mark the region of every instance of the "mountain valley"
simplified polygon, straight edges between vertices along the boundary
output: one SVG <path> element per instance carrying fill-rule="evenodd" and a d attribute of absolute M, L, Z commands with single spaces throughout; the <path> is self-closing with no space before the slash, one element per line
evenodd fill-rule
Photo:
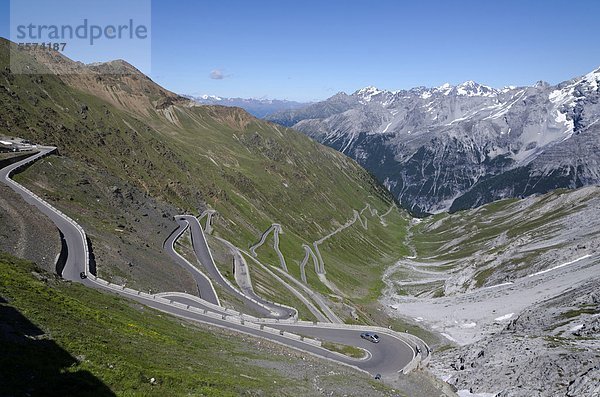
<path fill-rule="evenodd" d="M 65 387 L 79 387 L 85 378 L 101 395 L 198 395 L 430 395 L 470 397 L 594 396 L 600 392 L 600 298 L 598 294 L 600 257 L 600 69 L 557 85 L 541 82 L 528 87 L 492 88 L 475 82 L 388 92 L 370 87 L 315 103 L 183 96 L 165 89 L 123 59 L 86 65 L 50 51 L 26 52 L 4 38 L 0 42 L 0 141 L 21 137 L 35 146 L 24 151 L 0 153 L 0 170 L 39 153 L 46 155 L 7 174 L 0 189 L 0 305 L 12 317 L 0 324 L 0 342 L 27 345 L 24 367 L 40 358 L 35 342 L 49 341 L 45 349 L 63 360 L 57 371 L 71 376 Z M 83 234 L 85 258 L 71 280 L 58 277 L 70 252 L 63 228 L 17 194 L 20 185 Z M 200 277 L 210 286 L 218 304 L 207 302 Z M 10 62 L 23 64 L 32 74 L 11 74 Z M 366 330 L 383 336 L 380 344 L 367 341 Z M 5 362 L 23 358 L 13 348 Z M 150 343 L 152 354 L 136 355 Z M 14 384 L 24 382 L 16 369 Z"/>

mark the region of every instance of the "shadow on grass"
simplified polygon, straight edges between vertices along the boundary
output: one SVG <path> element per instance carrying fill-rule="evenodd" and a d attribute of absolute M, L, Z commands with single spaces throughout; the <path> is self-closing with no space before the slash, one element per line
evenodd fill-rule
<path fill-rule="evenodd" d="M 53 341 L 40 329 L 32 323 L 20 312 L 7 304 L 6 300 L 0 297 L 0 396 L 114 396 L 113 392 L 103 383 L 89 372 L 80 370 L 74 371 L 68 369 L 78 364 L 78 360 Z"/>

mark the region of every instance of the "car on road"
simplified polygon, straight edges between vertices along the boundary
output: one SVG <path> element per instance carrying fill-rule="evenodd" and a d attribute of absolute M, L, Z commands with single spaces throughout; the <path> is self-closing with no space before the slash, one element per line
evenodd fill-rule
<path fill-rule="evenodd" d="M 374 333 L 370 332 L 361 333 L 360 337 L 374 343 L 379 343 L 380 341 L 380 339 L 378 335 Z"/>
<path fill-rule="evenodd" d="M 80 278 L 82 279 L 86 279 L 87 277 L 86 273 L 84 272 L 80 272 Z"/>

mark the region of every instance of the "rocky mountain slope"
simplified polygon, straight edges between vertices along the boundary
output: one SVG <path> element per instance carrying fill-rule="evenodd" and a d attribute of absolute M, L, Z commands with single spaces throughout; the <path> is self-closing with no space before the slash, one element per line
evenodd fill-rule
<path fill-rule="evenodd" d="M 323 102 L 313 104 L 302 109 L 278 113 L 267 119 L 287 126 L 291 126 L 355 159 L 377 177 L 402 202 L 403 206 L 418 214 L 465 209 L 503 198 L 528 196 L 537 193 L 544 193 L 559 187 L 573 188 L 600 183 L 600 87 L 600 69 L 553 87 L 541 81 L 530 87 L 508 87 L 496 89 L 470 81 L 456 86 L 445 84 L 436 88 L 420 87 L 408 90 L 387 91 L 368 86 L 350 95 L 340 93 Z"/>
<path fill-rule="evenodd" d="M 199 96 L 186 96 L 198 104 L 207 105 L 218 105 L 232 107 L 238 107 L 243 109 L 254 116 L 260 118 L 264 118 L 276 113 L 289 110 L 293 110 L 301 108 L 307 105 L 306 103 L 296 102 L 297 101 L 246 98 L 225 98 L 212 95 L 203 95 Z"/>
<path fill-rule="evenodd" d="M 433 353 L 431 366 L 438 375 L 460 389 L 484 396 L 570 396 L 592 396 L 600 391 L 598 360 L 600 356 L 600 300 L 598 294 L 600 283 L 600 187 L 587 187 L 575 190 L 562 189 L 537 197 L 503 200 L 453 214 L 442 213 L 422 220 L 414 219 L 409 240 L 414 253 L 389 268 L 384 277 L 387 286 L 383 300 L 390 314 L 410 317 L 447 337 L 456 347 Z"/>
<path fill-rule="evenodd" d="M 600 333 L 600 299 L 597 280 L 593 280 L 548 300 L 532 306 L 510 321 L 499 331 L 471 345 L 443 352 L 437 355 L 432 367 L 442 377 L 459 389 L 501 397 L 533 397 L 562 396 L 567 397 L 594 396 L 600 393 L 599 337 Z M 502 370 L 498 370 L 498 363 L 502 363 Z"/>

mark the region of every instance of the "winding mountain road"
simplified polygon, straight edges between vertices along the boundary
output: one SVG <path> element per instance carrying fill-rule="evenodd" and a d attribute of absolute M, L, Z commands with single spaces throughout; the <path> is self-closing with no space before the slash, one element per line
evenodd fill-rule
<path fill-rule="evenodd" d="M 23 160 L 19 161 L 0 170 L 0 180 L 9 186 L 23 198 L 27 203 L 36 207 L 49 218 L 55 224 L 62 234 L 68 250 L 68 254 L 65 265 L 60 275 L 67 280 L 75 281 L 80 280 L 79 272 L 83 271 L 84 258 L 88 255 L 88 250 L 87 241 L 77 228 L 61 215 L 62 213 L 47 203 L 30 191 L 10 178 L 13 172 L 19 168 L 28 165 L 49 154 L 55 151 L 57 147 L 38 147 L 39 152 Z"/>
<path fill-rule="evenodd" d="M 257 257 L 256 249 L 262 246 L 266 241 L 266 239 L 271 232 L 273 232 L 273 239 L 274 237 L 273 247 L 277 254 L 279 259 L 281 268 L 286 272 L 288 272 L 287 264 L 285 258 L 280 250 L 279 245 L 279 236 L 283 229 L 280 224 L 274 224 L 268 229 L 263 233 L 259 242 L 250 248 L 250 251 L 253 257 Z"/>
<path fill-rule="evenodd" d="M 192 264 L 188 261 L 175 250 L 175 243 L 185 231 L 189 228 L 189 224 L 181 222 L 176 230 L 168 237 L 163 246 L 163 248 L 174 261 L 189 272 L 193 277 L 197 285 L 200 298 L 216 305 L 220 306 L 220 302 L 211 280 L 206 275 L 200 271 Z"/>
<path fill-rule="evenodd" d="M 319 262 L 317 258 L 311 248 L 308 245 L 304 244 L 302 246 L 305 251 L 305 256 L 302 261 L 300 265 L 301 279 L 304 283 L 307 283 L 306 271 L 305 268 L 308 263 L 309 259 L 312 258 L 314 266 L 315 271 L 318 275 L 320 269 Z"/>
<path fill-rule="evenodd" d="M 189 227 L 191 234 L 193 248 L 197 258 L 208 273 L 219 285 L 229 293 L 242 300 L 246 306 L 255 312 L 267 317 L 283 319 L 287 319 L 298 314 L 295 310 L 274 304 L 263 299 L 252 292 L 248 294 L 243 293 L 226 280 L 218 269 L 208 246 L 204 232 L 197 218 L 190 215 L 182 215 L 174 217 L 180 227 L 185 229 Z M 166 245 L 165 248 L 171 255 L 175 254 L 172 246 Z M 199 270 L 195 269 L 196 273 Z M 210 294 L 210 291 L 205 292 Z"/>
<path fill-rule="evenodd" d="M 374 329 L 381 337 L 381 343 L 377 344 L 368 343 L 360 338 L 360 332 L 373 328 L 338 324 L 309 323 L 290 320 L 264 319 L 244 320 L 245 316 L 228 315 L 226 310 L 209 301 L 202 300 L 194 296 L 178 293 L 169 293 L 150 295 L 104 281 L 90 273 L 88 244 L 85 232 L 76 222 L 30 191 L 10 178 L 15 171 L 53 152 L 57 148 L 51 147 L 38 147 L 39 153 L 0 170 L 0 180 L 19 194 L 28 203 L 36 207 L 56 225 L 63 235 L 68 250 L 66 262 L 61 274 L 64 279 L 80 283 L 89 287 L 117 294 L 169 314 L 190 320 L 236 331 L 262 338 L 358 369 L 373 375 L 377 373 L 381 374 L 384 380 L 398 379 L 399 373 L 415 366 L 415 358 L 420 357 L 413 348 L 416 338 L 408 334 L 404 335 L 383 329 Z M 180 228 L 190 227 L 194 237 L 194 249 L 200 261 L 209 273 L 217 270 L 196 217 L 177 217 Z M 320 346 L 320 341 L 331 341 L 361 347 L 369 352 L 368 359 L 357 360 L 330 351 Z M 200 294 L 207 298 L 212 297 L 205 278 L 199 275 L 194 277 L 201 289 Z M 187 302 L 175 302 L 173 298 L 182 295 Z M 308 340 L 296 334 L 309 336 L 317 340 Z M 84 279 L 80 278 L 80 273 L 85 273 L 88 277 Z M 166 248 L 173 247 L 173 244 L 165 244 Z M 220 276 L 215 273 L 215 280 Z"/>

